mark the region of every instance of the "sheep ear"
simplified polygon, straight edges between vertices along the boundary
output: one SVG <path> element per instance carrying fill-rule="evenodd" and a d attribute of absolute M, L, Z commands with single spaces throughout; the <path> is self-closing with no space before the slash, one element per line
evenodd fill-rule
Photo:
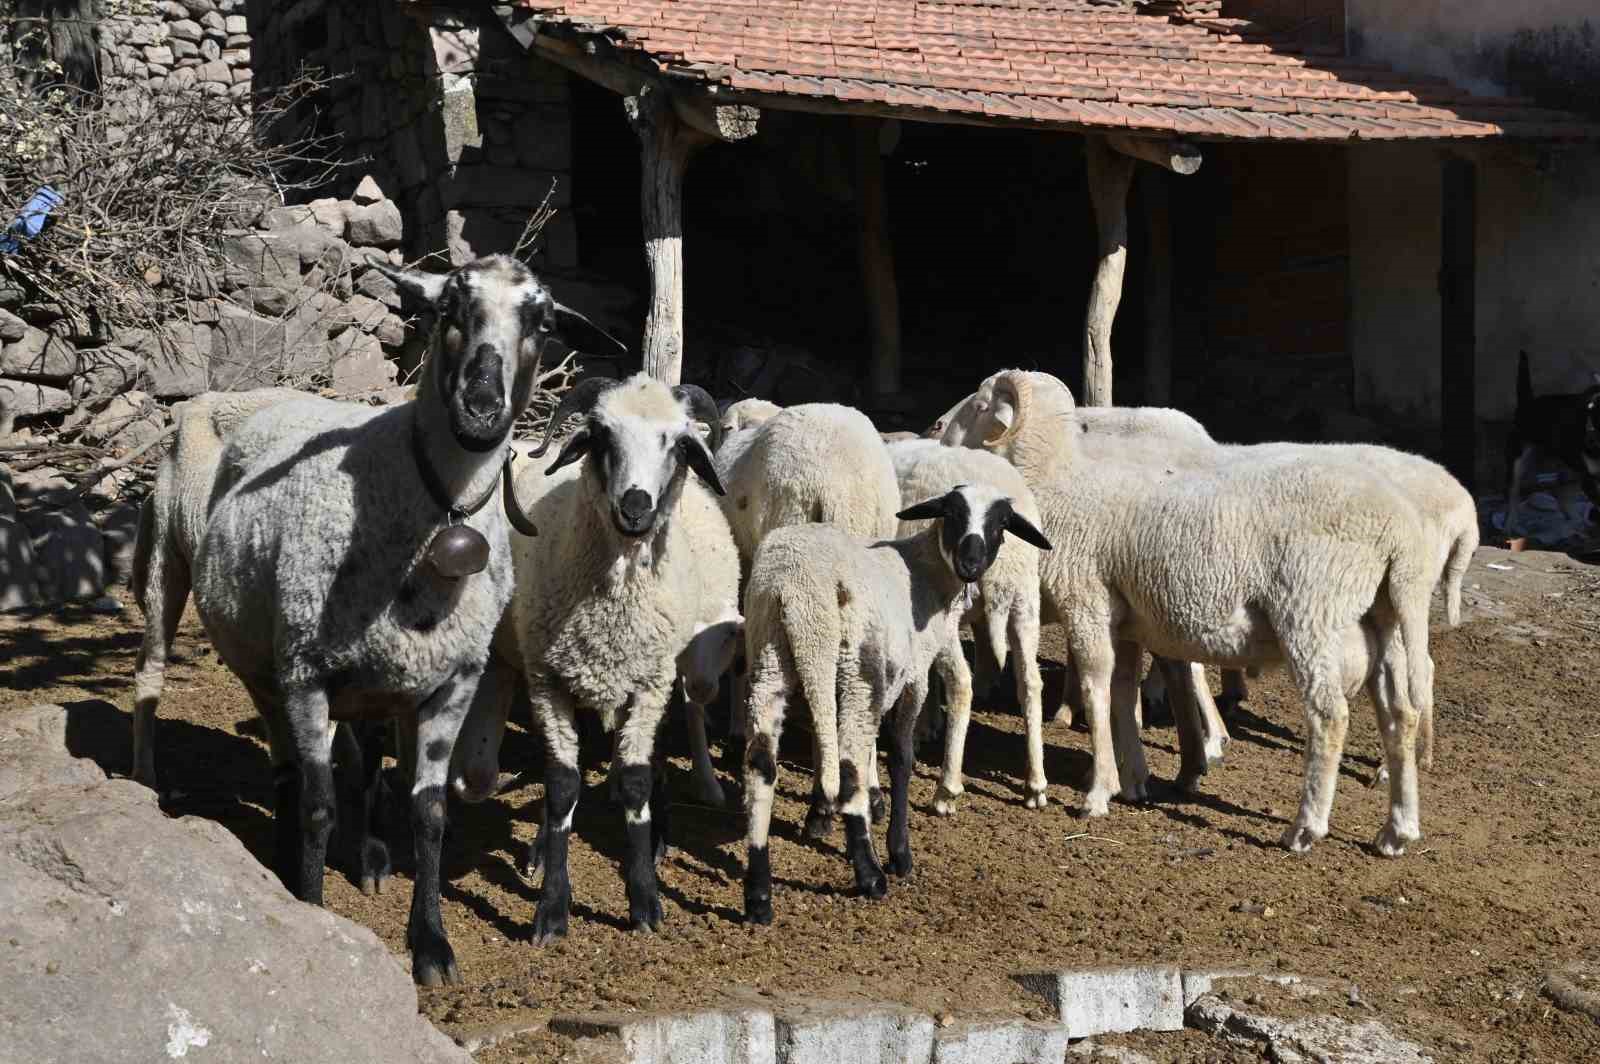
<path fill-rule="evenodd" d="M 555 303 L 556 336 L 569 347 L 597 357 L 611 355 L 625 356 L 629 353 L 625 345 L 601 329 L 580 313 L 559 303 Z"/>
<path fill-rule="evenodd" d="M 546 470 L 547 475 L 584 457 L 592 447 L 595 438 L 586 425 L 573 434 L 555 460 Z"/>
<path fill-rule="evenodd" d="M 726 491 L 718 476 L 713 459 L 697 432 L 680 437 L 677 447 L 681 458 L 718 496 L 726 496 Z"/>
<path fill-rule="evenodd" d="M 933 520 L 943 518 L 947 512 L 946 500 L 943 495 L 914 505 L 897 513 L 896 518 L 902 521 L 925 520 Z"/>
<path fill-rule="evenodd" d="M 450 275 L 430 273 L 418 270 L 396 269 L 374 262 L 371 266 L 395 284 L 404 297 L 431 308 L 437 304 Z"/>
<path fill-rule="evenodd" d="M 1030 544 L 1043 551 L 1053 550 L 1053 546 L 1043 533 L 1024 517 L 1013 511 L 1004 525 L 1005 530 L 1025 542 Z"/>

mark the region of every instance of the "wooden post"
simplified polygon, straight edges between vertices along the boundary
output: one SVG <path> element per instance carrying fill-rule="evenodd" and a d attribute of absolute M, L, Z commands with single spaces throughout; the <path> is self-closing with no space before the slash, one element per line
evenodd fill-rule
<path fill-rule="evenodd" d="M 883 121 L 875 118 L 856 118 L 852 120 L 861 213 L 859 251 L 862 275 L 866 292 L 872 356 L 869 378 L 869 393 L 875 400 L 887 399 L 898 394 L 901 386 L 901 339 L 898 295 L 888 223 L 880 143 Z"/>
<path fill-rule="evenodd" d="M 1173 295 L 1171 214 L 1166 174 L 1159 170 L 1144 166 L 1139 175 L 1139 186 L 1146 224 L 1147 238 L 1144 293 L 1144 404 L 1154 406 L 1168 406 L 1172 400 L 1172 351 Z"/>
<path fill-rule="evenodd" d="M 1476 174 L 1474 161 L 1458 156 L 1447 156 L 1442 165 L 1441 198 L 1441 265 L 1439 277 L 1441 313 L 1442 433 L 1445 464 L 1469 491 L 1474 491 L 1476 466 L 1475 339 L 1475 230 Z"/>
<path fill-rule="evenodd" d="M 1083 406 L 1109 406 L 1112 402 L 1112 327 L 1121 296 L 1126 257 L 1127 231 L 1126 201 L 1135 159 L 1113 149 L 1102 137 L 1090 135 L 1085 138 L 1089 192 L 1096 220 L 1098 265 L 1091 289 L 1085 320 L 1083 387 Z"/>
<path fill-rule="evenodd" d="M 653 377 L 673 386 L 681 382 L 683 338 L 682 196 L 684 175 L 692 152 L 711 139 L 687 126 L 679 118 L 666 92 L 654 86 L 643 86 L 637 94 L 623 98 L 627 117 L 641 143 L 641 208 L 646 259 L 651 279 L 651 296 L 643 337 L 643 370 Z"/>

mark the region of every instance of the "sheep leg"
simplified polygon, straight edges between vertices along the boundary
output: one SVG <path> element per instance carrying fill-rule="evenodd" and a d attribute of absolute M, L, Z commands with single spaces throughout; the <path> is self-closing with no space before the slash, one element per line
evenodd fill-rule
<path fill-rule="evenodd" d="M 1283 645 L 1307 706 L 1307 730 L 1305 774 L 1301 802 L 1295 820 L 1284 832 L 1279 842 L 1286 848 L 1297 853 L 1307 852 L 1313 844 L 1327 835 L 1342 750 L 1348 725 L 1348 704 L 1342 684 L 1342 644 L 1336 639 L 1331 649 L 1313 655 L 1296 647 L 1293 638 L 1285 638 Z"/>
<path fill-rule="evenodd" d="M 1416 754 L 1417 765 L 1423 771 L 1431 772 L 1434 764 L 1434 704 L 1432 699 L 1434 663 L 1430 653 L 1426 661 L 1428 701 L 1417 707 L 1419 718 Z"/>
<path fill-rule="evenodd" d="M 953 813 L 955 800 L 964 792 L 963 768 L 966 737 L 969 726 L 973 691 L 971 675 L 963 656 L 957 650 L 943 652 L 934 660 L 933 667 L 939 676 L 947 696 L 945 750 L 941 779 L 932 804 L 936 815 L 947 816 Z M 925 676 L 919 682 L 908 686 L 925 693 L 927 682 Z"/>
<path fill-rule="evenodd" d="M 807 839 L 818 840 L 829 837 L 837 810 L 836 798 L 827 795 L 823 779 L 823 753 L 818 734 L 813 729 L 812 744 L 813 781 L 809 807 L 802 828 L 802 835 Z"/>
<path fill-rule="evenodd" d="M 888 836 L 889 860 L 885 868 L 890 875 L 908 877 L 914 868 L 910 846 L 908 817 L 909 783 L 914 766 L 913 740 L 917 719 L 926 695 L 926 680 L 921 684 L 910 685 L 902 696 L 895 713 L 889 753 L 890 792 L 890 810 Z"/>
<path fill-rule="evenodd" d="M 1206 769 L 1218 766 L 1224 759 L 1224 748 L 1231 740 L 1217 702 L 1213 699 L 1203 665 L 1194 662 L 1174 663 L 1172 668 L 1184 670 L 1173 679 L 1186 688 L 1194 703 L 1203 743 Z M 1243 687 L 1243 673 L 1238 670 L 1231 670 Z"/>
<path fill-rule="evenodd" d="M 415 875 L 406 937 L 413 956 L 413 980 L 420 986 L 435 986 L 460 983 L 460 973 L 443 924 L 440 909 L 441 857 L 446 821 L 447 790 L 450 780 L 454 744 L 473 701 L 481 674 L 459 673 L 434 692 L 416 709 L 417 761 L 411 793 L 411 818 L 415 851 Z"/>
<path fill-rule="evenodd" d="M 866 757 L 874 754 L 873 730 L 868 722 L 852 718 L 851 714 L 870 712 L 869 699 L 854 691 L 858 685 L 851 684 L 841 708 L 840 736 L 841 756 L 838 800 L 846 834 L 846 854 L 851 864 L 858 893 L 867 898 L 881 898 L 887 893 L 887 881 L 874 851 L 870 822 L 869 799 L 865 779 L 860 767 Z"/>
<path fill-rule="evenodd" d="M 1091 785 L 1084 799 L 1084 815 L 1095 817 L 1108 815 L 1111 796 L 1118 790 L 1119 780 L 1110 716 L 1112 680 L 1116 657 L 1108 618 L 1102 618 L 1091 626 L 1096 630 L 1092 636 L 1088 633 L 1091 623 L 1074 625 L 1072 655 L 1077 666 L 1080 695 L 1090 733 L 1093 765 Z"/>
<path fill-rule="evenodd" d="M 1064 669 L 1064 681 L 1060 703 L 1056 709 L 1051 721 L 1069 727 L 1073 725 L 1076 713 L 1081 717 L 1084 708 L 1081 675 L 1074 660 L 1069 653 Z"/>
<path fill-rule="evenodd" d="M 727 738 L 723 749 L 722 769 L 737 780 L 742 779 L 745 762 L 746 738 L 746 723 L 749 710 L 749 685 L 748 664 L 743 650 L 736 653 L 731 670 L 730 696 L 732 704 L 730 708 Z"/>
<path fill-rule="evenodd" d="M 633 930 L 650 932 L 659 929 L 663 917 L 655 868 L 655 852 L 658 829 L 654 822 L 653 808 L 666 797 L 664 791 L 657 797 L 653 766 L 656 735 L 665 714 L 666 692 L 649 691 L 634 694 L 629 712 L 619 728 L 620 785 L 627 842 L 624 864 L 624 874 L 629 904 L 629 921 Z"/>
<path fill-rule="evenodd" d="M 1112 683 L 1112 728 L 1121 786 L 1119 795 L 1124 802 L 1137 803 L 1147 800 L 1149 772 L 1143 749 L 1138 712 L 1140 696 L 1139 670 L 1144 652 L 1138 644 L 1124 641 L 1116 644 Z"/>
<path fill-rule="evenodd" d="M 1146 722 L 1153 724 L 1176 719 L 1176 714 L 1170 703 L 1171 690 L 1167 681 L 1167 660 L 1152 654 L 1151 668 L 1139 686 L 1139 702 L 1144 707 Z"/>
<path fill-rule="evenodd" d="M 1244 671 L 1240 669 L 1223 669 L 1221 673 L 1222 693 L 1216 701 L 1216 707 L 1223 715 L 1232 715 L 1250 697 Z"/>
<path fill-rule="evenodd" d="M 868 781 L 868 801 L 870 821 L 873 824 L 881 823 L 887 815 L 887 804 L 881 784 L 878 753 L 875 740 L 868 744 L 866 765 Z"/>
<path fill-rule="evenodd" d="M 1383 857 L 1403 856 L 1407 844 L 1421 837 L 1419 807 L 1416 753 L 1420 714 L 1412 703 L 1407 689 L 1405 656 L 1398 635 L 1390 638 L 1382 663 L 1368 687 L 1376 710 L 1380 735 L 1383 744 L 1390 791 L 1389 818 L 1374 840 L 1374 847 Z"/>
<path fill-rule="evenodd" d="M 154 758 L 154 733 L 157 711 L 164 685 L 164 673 L 191 585 L 190 567 L 166 543 L 151 545 L 151 561 L 141 589 L 140 602 L 146 621 L 135 669 L 135 700 L 133 718 L 133 746 L 132 779 L 154 790 L 158 789 Z M 144 536 L 154 521 L 143 521 L 139 535 Z"/>
<path fill-rule="evenodd" d="M 567 857 L 569 840 L 581 782 L 578 766 L 579 741 L 574 703 L 564 692 L 539 684 L 529 677 L 529 699 L 545 738 L 547 751 L 543 824 L 535 843 L 542 851 L 537 862 L 544 872 L 541 893 L 534 921 L 534 938 L 537 944 L 547 945 L 566 935 L 571 896 Z"/>
<path fill-rule="evenodd" d="M 769 842 L 769 833 L 777 771 L 777 754 L 787 704 L 777 648 L 770 645 L 762 650 L 760 675 L 752 678 L 748 718 L 750 741 L 746 748 L 744 772 L 747 818 L 747 866 L 744 890 L 745 915 L 748 922 L 765 925 L 772 923 L 772 881 Z M 823 767 L 818 765 L 815 772 L 819 779 L 825 778 Z"/>
<path fill-rule="evenodd" d="M 336 731 L 328 716 L 328 703 L 326 690 L 313 687 L 290 692 L 285 697 L 284 717 L 298 775 L 297 814 L 299 837 L 297 868 L 293 869 L 296 895 L 301 901 L 320 906 L 323 902 L 323 877 L 329 839 L 335 823 L 336 806 L 332 764 L 332 745 Z"/>
<path fill-rule="evenodd" d="M 974 652 L 971 670 L 972 680 L 971 685 L 975 695 L 987 697 L 993 694 L 1005 666 L 993 654 L 990 643 L 991 631 L 982 609 L 971 611 L 969 617 L 974 639 Z"/>
<path fill-rule="evenodd" d="M 651 839 L 652 866 L 658 868 L 668 854 L 670 846 L 671 805 L 665 756 L 658 750 L 652 762 L 653 775 L 649 806 L 652 832 Z"/>
<path fill-rule="evenodd" d="M 705 704 L 690 701 L 686 703 L 685 716 L 692 756 L 697 798 L 701 801 L 720 808 L 726 806 L 726 798 L 709 753 L 706 725 L 707 711 Z"/>
<path fill-rule="evenodd" d="M 350 874 L 365 896 L 382 893 L 385 881 L 391 873 L 391 862 L 386 840 L 386 819 L 383 798 L 382 769 L 385 722 L 364 721 L 350 724 L 341 723 L 336 730 L 336 743 L 340 751 L 339 759 L 343 770 L 339 780 L 340 807 L 339 832 L 343 834 Z"/>
<path fill-rule="evenodd" d="M 1174 786 L 1181 792 L 1191 794 L 1198 793 L 1200 777 L 1206 775 L 1210 767 L 1205 748 L 1205 735 L 1201 715 L 1190 673 L 1186 672 L 1181 676 L 1171 675 L 1177 670 L 1187 670 L 1187 664 L 1157 658 L 1152 667 L 1152 672 L 1159 670 L 1167 674 L 1165 682 L 1169 694 L 1180 753 L 1180 770 Z"/>

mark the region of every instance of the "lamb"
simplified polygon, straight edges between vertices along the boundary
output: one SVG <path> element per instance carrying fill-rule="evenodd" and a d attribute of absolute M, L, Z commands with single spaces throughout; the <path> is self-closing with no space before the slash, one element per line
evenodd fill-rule
<path fill-rule="evenodd" d="M 964 669 L 959 640 L 960 618 L 1008 532 L 1045 551 L 1051 543 L 999 491 L 984 485 L 966 485 L 898 512 L 898 520 L 935 522 L 909 538 L 871 543 L 831 526 L 811 524 L 779 529 L 767 536 L 756 553 L 746 591 L 746 654 L 750 665 L 749 742 L 745 768 L 748 820 L 745 910 L 749 921 L 766 925 L 773 919 L 769 834 L 780 734 L 788 701 L 803 696 L 809 705 L 820 755 L 816 774 L 826 801 L 839 803 L 845 818 L 848 853 L 860 893 L 877 898 L 887 892 L 883 871 L 872 850 L 863 763 L 876 760 L 875 739 L 880 722 L 891 709 L 897 711 L 889 755 L 891 788 L 888 871 L 904 877 L 912 868 L 907 818 L 912 732 L 927 692 L 929 669 L 938 669 L 954 702 L 962 698 Z"/>
<path fill-rule="evenodd" d="M 1417 813 L 1415 745 L 1418 709 L 1431 700 L 1427 659 L 1427 610 L 1432 562 L 1411 504 L 1383 478 L 1355 477 L 1299 453 L 1281 452 L 1223 463 L 1212 469 L 1158 477 L 1146 468 L 1083 459 L 1075 436 L 1058 431 L 1073 402 L 1066 388 L 1007 372 L 992 381 L 1012 412 L 979 445 L 1012 460 L 1035 490 L 1047 535 L 1063 549 L 1046 558 L 1042 571 L 1043 612 L 1065 623 L 1093 736 L 1095 775 L 1085 804 L 1090 815 L 1104 815 L 1117 782 L 1108 710 L 1119 641 L 1179 660 L 1237 666 L 1287 660 L 1308 708 L 1307 770 L 1300 809 L 1281 842 L 1298 853 L 1325 837 L 1348 714 L 1342 675 L 1343 642 L 1348 631 L 1364 621 L 1373 624 L 1397 695 L 1392 706 L 1379 706 L 1391 787 L 1391 813 L 1374 846 L 1392 857 L 1421 835 Z"/>
<path fill-rule="evenodd" d="M 669 806 L 653 743 L 680 671 L 680 657 L 715 619 L 737 616 L 738 560 L 731 533 L 714 496 L 724 490 L 694 421 L 718 422 L 710 396 L 688 385 L 674 390 L 640 373 L 622 382 L 590 379 L 568 393 L 552 421 L 552 432 L 571 413 L 585 418 L 547 470 L 527 469 L 517 479 L 517 490 L 542 535 L 515 545 L 516 587 L 506 624 L 511 627 L 534 716 L 543 731 L 547 752 L 544 825 L 528 864 L 543 867 L 543 882 L 533 932 L 545 944 L 566 935 L 571 898 L 566 854 L 579 789 L 577 713 L 580 707 L 596 713 L 606 731 L 618 733 L 615 762 L 628 839 L 624 867 L 631 927 L 653 932 L 663 920 L 654 864 L 666 850 Z M 708 688 L 696 678 L 690 693 L 702 696 Z"/>
<path fill-rule="evenodd" d="M 507 256 L 490 256 L 441 276 L 379 267 L 409 299 L 432 307 L 434 321 L 415 400 L 389 408 L 365 408 L 309 397 L 260 410 L 230 435 L 222 453 L 212 508 L 194 565 L 195 604 L 219 657 L 245 684 L 270 736 L 276 791 L 277 871 L 300 899 L 319 905 L 334 802 L 330 752 L 336 721 L 393 716 L 414 730 L 419 756 L 411 794 L 417 868 L 407 936 L 419 985 L 457 982 L 460 974 L 439 911 L 440 847 L 452 750 L 486 665 L 492 635 L 512 595 L 512 566 L 507 515 L 496 502 L 512 426 L 531 398 L 542 350 L 550 338 L 593 350 L 621 347 L 580 315 L 558 303 L 526 267 Z"/>
<path fill-rule="evenodd" d="M 1037 552 L 1007 540 L 979 583 L 979 601 L 962 617 L 973 629 L 976 643 L 989 649 L 978 661 L 992 660 L 1003 669 L 1009 650 L 1014 661 L 1018 702 L 1026 719 L 1029 770 L 1025 806 L 1034 810 L 1048 804 L 1043 759 L 1042 682 L 1038 665 L 1039 624 L 1039 569 Z M 908 505 L 967 484 L 984 484 L 1009 497 L 1016 512 L 1036 528 L 1041 524 L 1037 506 L 1023 477 L 1008 461 L 981 451 L 944 447 L 934 441 L 919 439 L 889 445 L 904 503 Z M 970 694 L 964 698 L 951 698 L 944 767 L 932 809 L 941 816 L 953 813 L 955 799 L 964 791 L 962 771 L 968 717 L 955 715 L 959 705 L 970 705 Z M 899 536 L 911 536 L 922 529 L 922 523 L 901 522 Z"/>
<path fill-rule="evenodd" d="M 165 667 L 191 587 L 191 568 L 204 530 L 215 476 L 225 437 L 251 414 L 272 404 L 305 397 L 303 393 L 282 387 L 238 392 L 206 392 L 171 408 L 178 435 L 158 466 L 155 487 L 142 504 L 131 574 L 132 591 L 145 616 L 145 629 L 135 668 L 132 779 L 157 790 L 153 740 L 156 712 L 164 685 Z"/>
<path fill-rule="evenodd" d="M 777 404 L 764 399 L 752 397 L 732 402 L 722 413 L 720 423 L 723 440 L 734 432 L 760 424 L 780 412 L 783 408 Z"/>

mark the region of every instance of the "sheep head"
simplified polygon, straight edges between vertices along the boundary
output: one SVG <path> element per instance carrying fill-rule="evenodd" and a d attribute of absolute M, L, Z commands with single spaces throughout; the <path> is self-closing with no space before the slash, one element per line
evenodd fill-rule
<path fill-rule="evenodd" d="M 626 353 L 626 348 L 577 312 L 559 303 L 527 267 L 509 256 L 497 255 L 476 259 L 445 275 L 373 265 L 396 285 L 404 297 L 429 313 L 434 323 L 419 393 L 444 404 L 453 436 L 464 449 L 482 453 L 501 445 L 531 398 L 543 349 L 552 338 L 572 347 L 594 353 Z"/>
<path fill-rule="evenodd" d="M 632 538 L 643 537 L 657 527 L 658 517 L 674 509 L 686 469 L 694 471 L 717 495 L 725 494 L 708 449 L 696 426 L 702 422 L 711 424 L 713 449 L 720 441 L 720 427 L 714 400 L 698 386 L 684 385 L 671 388 L 641 373 L 620 382 L 592 377 L 571 392 L 552 420 L 552 434 L 558 422 L 571 414 L 583 414 L 584 421 L 549 468 L 549 473 L 587 456 L 585 474 L 595 489 L 591 494 L 620 535 Z"/>
<path fill-rule="evenodd" d="M 1033 524 L 1015 510 L 1012 500 L 988 485 L 958 485 L 944 495 L 912 506 L 896 514 L 901 521 L 932 520 L 939 522 L 938 544 L 941 556 L 964 585 L 979 581 L 997 556 L 1004 534 L 1008 532 L 1041 550 L 1052 550 L 1050 542 Z"/>

